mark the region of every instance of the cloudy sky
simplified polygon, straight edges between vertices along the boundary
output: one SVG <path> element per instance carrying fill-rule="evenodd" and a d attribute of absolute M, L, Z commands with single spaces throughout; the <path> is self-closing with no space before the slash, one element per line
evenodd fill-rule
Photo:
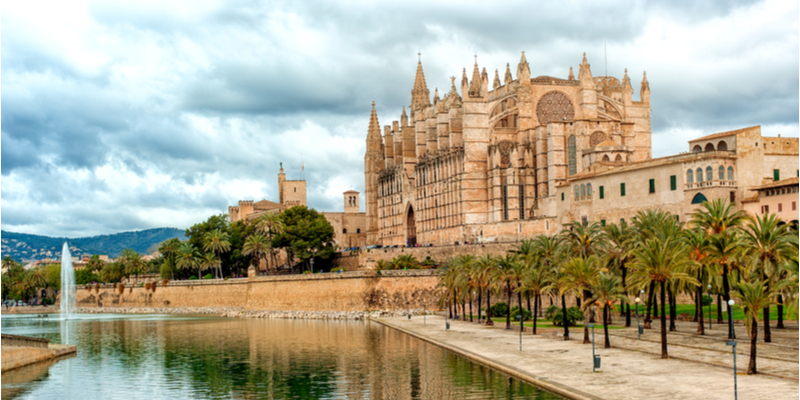
<path fill-rule="evenodd" d="M 417 58 L 420 51 L 429 88 L 449 89 L 449 77 L 472 65 L 476 53 L 481 67 L 503 70 L 508 61 L 514 70 L 523 50 L 535 75 L 566 77 L 570 66 L 577 67 L 585 50 L 595 76 L 605 74 L 603 43 L 607 43 L 607 74 L 619 77 L 628 68 L 637 99 L 642 72 L 646 70 L 652 93 L 653 156 L 663 156 L 686 150 L 686 140 L 705 134 L 760 124 L 765 135 L 798 136 L 798 5 L 796 1 L 651 1 L 533 2 L 391 2 L 169 1 L 70 2 L 2 1 L 2 35 L 2 230 L 55 236 L 80 237 L 165 226 L 184 228 L 223 211 L 240 199 L 277 199 L 278 162 L 283 162 L 289 179 L 299 179 L 302 159 L 305 163 L 309 205 L 323 211 L 340 211 L 345 189 L 364 190 L 363 159 L 371 101 L 375 101 L 382 126 L 398 118 L 402 105 L 409 104 Z"/>

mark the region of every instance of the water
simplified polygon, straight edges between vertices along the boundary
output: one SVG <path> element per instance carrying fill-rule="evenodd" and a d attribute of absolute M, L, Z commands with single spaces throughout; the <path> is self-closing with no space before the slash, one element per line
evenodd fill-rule
<path fill-rule="evenodd" d="M 60 306 L 63 319 L 68 320 L 75 307 L 75 298 L 74 294 L 75 288 L 75 275 L 71 259 L 71 255 L 68 244 L 66 241 L 62 248 L 61 273 L 61 299 Z M 62 342 L 65 344 L 68 342 Z"/>
<path fill-rule="evenodd" d="M 235 319 L 193 316 L 86 314 L 73 314 L 69 321 L 73 343 L 78 345 L 78 356 L 58 362 L 47 370 L 28 372 L 32 381 L 24 382 L 6 373 L 2 377 L 2 399 L 109 399 L 194 398 L 355 399 L 555 399 L 559 398 L 501 373 L 489 369 L 435 346 L 378 324 L 360 321 L 275 320 Z M 3 315 L 1 332 L 47 338 L 60 343 L 62 332 L 58 319 L 42 319 L 26 315 Z"/>

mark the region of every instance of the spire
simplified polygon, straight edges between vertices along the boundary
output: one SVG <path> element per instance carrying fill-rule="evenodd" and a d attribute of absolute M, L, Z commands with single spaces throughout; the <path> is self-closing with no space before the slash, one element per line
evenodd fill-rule
<path fill-rule="evenodd" d="M 646 70 L 643 74 L 643 79 L 641 84 L 640 97 L 642 102 L 649 103 L 650 97 L 650 92 L 649 83 L 646 76 Z"/>
<path fill-rule="evenodd" d="M 411 105 L 412 109 L 420 109 L 430 104 L 430 94 L 426 84 L 421 59 L 418 63 L 414 85 L 412 92 L 412 100 Z"/>
<path fill-rule="evenodd" d="M 378 151 L 380 146 L 382 142 L 380 128 L 374 102 L 373 100 L 371 114 L 368 131 L 367 142 L 367 146 L 368 152 L 372 150 Z"/>
<path fill-rule="evenodd" d="M 476 60 L 474 67 L 472 77 L 469 88 L 469 93 L 470 97 L 481 97 L 481 91 L 482 93 L 481 84 L 481 78 L 479 68 Z"/>
<path fill-rule="evenodd" d="M 450 78 L 451 82 L 451 86 L 450 93 L 458 95 L 457 94 L 457 90 L 454 83 L 456 78 L 454 77 L 456 76 L 451 76 Z"/>
<path fill-rule="evenodd" d="M 573 74 L 573 69 L 570 65 L 568 80 L 573 81 L 575 80 L 574 73 Z"/>
<path fill-rule="evenodd" d="M 624 75 L 622 83 L 623 89 L 623 90 L 633 92 L 630 80 L 628 75 L 627 68 L 624 71 Z"/>
<path fill-rule="evenodd" d="M 502 84 L 499 77 L 499 73 L 497 69 L 496 68 L 495 75 L 493 86 L 494 89 L 497 89 L 502 86 Z"/>
<path fill-rule="evenodd" d="M 591 72 L 590 65 L 587 60 L 585 51 L 584 51 L 582 62 L 579 69 L 579 76 L 578 78 L 583 88 L 594 88 L 594 84 L 592 81 L 592 76 Z"/>
<path fill-rule="evenodd" d="M 408 116 L 406 112 L 405 106 L 403 106 L 403 108 L 401 116 L 401 126 L 405 127 L 408 126 Z"/>
<path fill-rule="evenodd" d="M 517 78 L 522 86 L 529 86 L 530 84 L 531 75 L 529 65 L 526 59 L 524 51 L 523 50 L 520 61 L 518 65 L 517 74 Z"/>
<path fill-rule="evenodd" d="M 511 64 L 507 63 L 507 66 L 504 79 L 505 79 L 505 83 L 508 84 L 514 80 L 510 71 L 510 65 Z"/>

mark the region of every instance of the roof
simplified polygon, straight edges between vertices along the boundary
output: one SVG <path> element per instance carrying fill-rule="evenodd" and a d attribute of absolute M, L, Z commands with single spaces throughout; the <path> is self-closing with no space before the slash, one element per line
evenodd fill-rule
<path fill-rule="evenodd" d="M 760 124 L 752 127 L 743 128 L 735 130 L 717 133 L 705 136 L 695 139 L 689 141 L 688 143 L 694 143 L 692 142 L 702 141 L 720 138 L 724 137 L 733 136 L 744 131 L 749 130 L 755 128 L 760 128 Z"/>
<path fill-rule="evenodd" d="M 758 195 L 754 195 L 754 196 L 749 197 L 742 200 L 741 199 L 741 203 L 754 203 L 759 201 L 759 199 Z"/>
<path fill-rule="evenodd" d="M 270 201 L 264 199 L 254 204 L 254 209 L 263 210 L 269 210 L 282 207 L 281 206 L 281 204 Z"/>
<path fill-rule="evenodd" d="M 794 177 L 795 178 L 790 178 L 776 181 L 756 187 L 751 188 L 748 190 L 754 191 L 758 190 L 774 188 L 778 187 L 791 186 L 798 185 L 800 181 L 800 178 Z"/>
<path fill-rule="evenodd" d="M 604 147 L 621 146 L 609 139 L 606 139 L 606 140 L 596 145 L 595 147 Z"/>
<path fill-rule="evenodd" d="M 352 193 L 360 193 L 357 191 L 353 190 L 349 190 L 344 192 L 343 193 L 343 194 Z"/>

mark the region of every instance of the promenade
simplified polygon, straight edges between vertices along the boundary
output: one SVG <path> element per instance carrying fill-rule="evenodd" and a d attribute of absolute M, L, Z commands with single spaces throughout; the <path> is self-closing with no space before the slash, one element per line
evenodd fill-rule
<path fill-rule="evenodd" d="M 654 321 L 652 330 L 647 330 L 639 341 L 635 327 L 610 332 L 611 349 L 602 348 L 604 338 L 601 324 L 595 329 L 596 351 L 602 358 L 602 365 L 596 374 L 592 372 L 592 345 L 582 343 L 583 329 L 571 329 L 573 340 L 565 341 L 555 335 L 555 331 L 537 335 L 525 332 L 522 337 L 522 353 L 520 349 L 518 325 L 512 330 L 502 329 L 503 323 L 490 328 L 480 324 L 451 320 L 450 330 L 446 331 L 443 316 L 428 316 L 426 325 L 420 315 L 409 320 L 404 318 L 384 318 L 375 320 L 500 370 L 571 398 L 582 399 L 734 399 L 732 348 L 726 345 L 725 325 L 715 326 L 707 337 L 695 336 L 696 324 L 685 322 L 678 323 L 678 331 L 668 334 L 670 360 L 660 359 L 660 334 L 658 322 Z M 774 343 L 765 344 L 760 339 L 758 367 L 763 374 L 747 376 L 745 372 L 749 359 L 749 340 L 742 325 L 736 325 L 738 338 L 737 355 L 739 399 L 798 399 L 798 331 L 796 323 L 792 323 L 787 330 L 772 330 Z"/>

